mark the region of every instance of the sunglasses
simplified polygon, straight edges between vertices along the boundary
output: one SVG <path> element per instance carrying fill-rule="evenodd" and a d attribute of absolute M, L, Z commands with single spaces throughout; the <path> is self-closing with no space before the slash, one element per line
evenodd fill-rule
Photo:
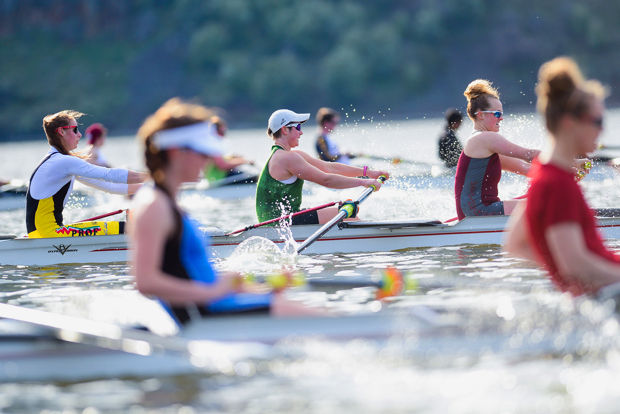
<path fill-rule="evenodd" d="M 601 117 L 597 118 L 586 118 L 586 120 L 595 126 L 601 129 L 603 128 L 603 118 Z"/>
<path fill-rule="evenodd" d="M 78 132 L 78 126 L 61 126 L 57 128 L 57 132 L 60 129 L 73 129 L 73 131 L 76 135 Z"/>
<path fill-rule="evenodd" d="M 298 131 L 301 131 L 301 124 L 299 123 L 296 125 L 287 125 L 288 128 L 294 128 Z"/>
<path fill-rule="evenodd" d="M 494 117 L 498 118 L 499 119 L 502 117 L 503 113 L 502 111 L 492 111 L 484 110 L 482 111 L 478 111 L 474 114 L 481 113 L 490 113 L 494 115 Z"/>

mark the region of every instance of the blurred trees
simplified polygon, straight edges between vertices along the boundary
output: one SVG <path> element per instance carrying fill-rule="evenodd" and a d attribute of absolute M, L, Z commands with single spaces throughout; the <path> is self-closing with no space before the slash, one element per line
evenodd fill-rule
<path fill-rule="evenodd" d="M 274 109 L 287 106 L 299 111 L 312 111 L 325 104 L 336 108 L 354 107 L 371 115 L 389 106 L 394 114 L 410 116 L 438 115 L 448 106 L 464 106 L 463 90 L 470 80 L 480 76 L 491 80 L 499 87 L 507 108 L 531 107 L 536 71 L 542 62 L 559 54 L 574 55 L 590 77 L 596 77 L 612 87 L 620 84 L 620 35 L 615 18 L 620 15 L 620 2 L 568 0 L 517 0 L 501 3 L 482 0 L 369 0 L 362 2 L 347 0 L 258 0 L 179 0 L 172 2 L 145 0 L 114 2 L 102 0 L 3 0 L 0 4 L 0 138 L 39 132 L 43 115 L 66 108 L 75 108 L 92 115 L 84 122 L 99 121 L 109 124 L 112 131 L 134 132 L 143 118 L 170 96 L 197 98 L 205 104 L 224 108 L 237 125 L 244 123 L 263 123 Z"/>

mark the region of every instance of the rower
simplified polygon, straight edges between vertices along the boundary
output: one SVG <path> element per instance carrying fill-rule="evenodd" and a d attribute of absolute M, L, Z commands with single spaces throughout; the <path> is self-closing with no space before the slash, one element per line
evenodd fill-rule
<path fill-rule="evenodd" d="M 509 141 L 499 133 L 500 123 L 503 119 L 503 108 L 498 92 L 488 80 L 478 79 L 471 82 L 467 87 L 464 93 L 468 101 L 467 113 L 474 124 L 474 131 L 467 141 L 458 161 L 455 180 L 455 192 L 456 206 L 458 218 L 462 219 L 466 216 L 495 215 L 510 215 L 518 200 L 500 200 L 498 196 L 498 185 L 503 170 L 525 175 L 529 171 L 531 162 L 540 152 L 539 150 L 524 148 Z"/>
<path fill-rule="evenodd" d="M 210 119 L 212 115 L 207 108 L 175 98 L 168 101 L 146 120 L 137 133 L 145 149 L 145 161 L 153 182 L 143 187 L 134 197 L 132 210 L 134 218 L 129 223 L 129 230 L 132 271 L 139 291 L 144 294 L 156 296 L 177 323 L 182 324 L 203 316 L 268 311 L 280 315 L 295 315 L 324 313 L 287 299 L 280 294 L 266 291 L 252 291 L 238 272 L 216 272 L 208 259 L 204 236 L 190 218 L 178 205 L 176 199 L 179 188 L 183 182 L 196 181 L 206 164 L 222 153 L 220 140 L 213 135 Z"/>
<path fill-rule="evenodd" d="M 104 167 L 110 168 L 111 166 L 101 152 L 101 150 L 107 138 L 107 129 L 100 123 L 95 123 L 86 128 L 85 133 L 89 147 L 85 150 L 88 155 L 87 159 L 90 163 Z"/>
<path fill-rule="evenodd" d="M 368 166 L 356 167 L 334 162 L 328 162 L 317 159 L 300 150 L 294 150 L 303 134 L 301 125 L 309 119 L 309 113 L 299 114 L 287 109 L 281 109 L 272 113 L 268 121 L 267 135 L 273 139 L 271 153 L 259 177 L 256 195 L 256 211 L 259 221 L 266 221 L 301 210 L 303 180 L 307 180 L 331 188 L 340 189 L 356 187 L 374 187 L 377 191 L 381 186 L 380 176 L 390 177 L 387 172 L 368 169 Z M 290 224 L 323 224 L 338 214 L 338 207 L 331 207 L 319 211 L 315 210 L 293 217 Z"/>
<path fill-rule="evenodd" d="M 597 81 L 585 80 L 577 64 L 571 58 L 561 57 L 547 62 L 541 66 L 536 90 L 538 98 L 537 107 L 544 117 L 551 144 L 535 163 L 530 174 L 531 182 L 527 200 L 521 202 L 509 222 L 505 245 L 506 251 L 536 262 L 547 270 L 553 283 L 561 290 L 576 295 L 589 294 L 607 298 L 615 297 L 617 307 L 620 289 L 620 255 L 614 253 L 606 247 L 597 228 L 595 217 L 574 177 L 574 158 L 580 154 L 590 153 L 596 149 L 596 141 L 602 131 L 603 125 L 605 88 Z"/>
<path fill-rule="evenodd" d="M 77 120 L 85 114 L 72 110 L 66 110 L 44 117 L 43 126 L 50 148 L 47 154 L 32 173 L 27 193 L 26 212 L 26 224 L 29 238 L 52 237 L 64 237 L 119 234 L 124 232 L 124 222 L 114 221 L 93 221 L 76 223 L 67 225 L 63 225 L 63 208 L 72 190 L 75 180 L 98 189 L 119 194 L 133 194 L 145 179 L 145 174 L 124 169 L 114 169 L 97 166 L 86 161 L 84 156 L 79 155 L 74 152 L 82 135 L 79 131 Z"/>
<path fill-rule="evenodd" d="M 257 179 L 256 175 L 247 176 L 238 168 L 245 165 L 254 165 L 254 162 L 238 155 L 218 155 L 213 157 L 213 162 L 208 163 L 204 171 L 204 178 L 212 185 L 225 178 L 239 176 L 239 180 L 230 180 L 231 184 L 255 183 Z M 224 119 L 216 115 L 209 119 L 216 137 L 223 140 L 227 132 L 227 124 Z"/>
<path fill-rule="evenodd" d="M 317 112 L 316 119 L 319 128 L 319 132 L 315 144 L 319 159 L 329 162 L 337 162 L 349 165 L 352 158 L 356 158 L 356 154 L 346 153 L 342 153 L 339 149 L 337 144 L 332 140 L 331 136 L 340 120 L 338 112 L 333 109 L 325 107 L 321 107 Z"/>

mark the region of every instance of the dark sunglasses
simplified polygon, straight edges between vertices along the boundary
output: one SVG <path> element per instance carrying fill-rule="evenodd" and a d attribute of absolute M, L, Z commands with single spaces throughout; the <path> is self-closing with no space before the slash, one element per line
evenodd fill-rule
<path fill-rule="evenodd" d="M 301 131 L 301 124 L 299 123 L 296 125 L 287 125 L 288 128 L 294 128 L 298 131 Z"/>
<path fill-rule="evenodd" d="M 603 117 L 598 117 L 600 118 L 587 118 L 587 122 L 588 120 L 589 122 L 597 127 L 602 129 L 603 127 Z"/>
<path fill-rule="evenodd" d="M 503 113 L 502 111 L 490 111 L 486 110 L 482 111 L 475 112 L 477 113 L 491 113 L 495 116 L 494 117 L 498 118 L 498 119 L 502 117 Z"/>
<path fill-rule="evenodd" d="M 77 134 L 78 132 L 78 126 L 61 126 L 56 129 L 70 129 L 72 128 L 74 133 Z"/>

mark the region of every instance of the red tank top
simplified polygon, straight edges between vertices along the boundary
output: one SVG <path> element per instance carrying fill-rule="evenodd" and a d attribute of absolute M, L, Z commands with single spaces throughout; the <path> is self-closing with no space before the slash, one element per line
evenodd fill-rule
<path fill-rule="evenodd" d="M 463 219 L 466 215 L 482 215 L 476 212 L 483 206 L 487 206 L 496 202 L 500 201 L 498 194 L 498 184 L 501 178 L 502 171 L 499 155 L 495 153 L 486 158 L 472 158 L 466 155 L 463 150 L 460 156 L 457 167 L 455 179 L 455 197 L 457 213 L 459 219 Z"/>
<path fill-rule="evenodd" d="M 552 164 L 542 164 L 535 160 L 530 171 L 531 184 L 528 194 L 525 216 L 528 228 L 529 239 L 540 262 L 550 274 L 553 282 L 563 291 L 568 291 L 575 295 L 595 292 L 588 292 L 584 286 L 568 280 L 560 274 L 551 254 L 545 235 L 547 229 L 557 224 L 571 222 L 577 223 L 581 228 L 587 248 L 592 252 L 610 261 L 620 263 L 620 258 L 604 246 L 602 238 L 597 228 L 593 213 L 587 204 L 580 187 L 576 182 L 573 174 Z"/>

